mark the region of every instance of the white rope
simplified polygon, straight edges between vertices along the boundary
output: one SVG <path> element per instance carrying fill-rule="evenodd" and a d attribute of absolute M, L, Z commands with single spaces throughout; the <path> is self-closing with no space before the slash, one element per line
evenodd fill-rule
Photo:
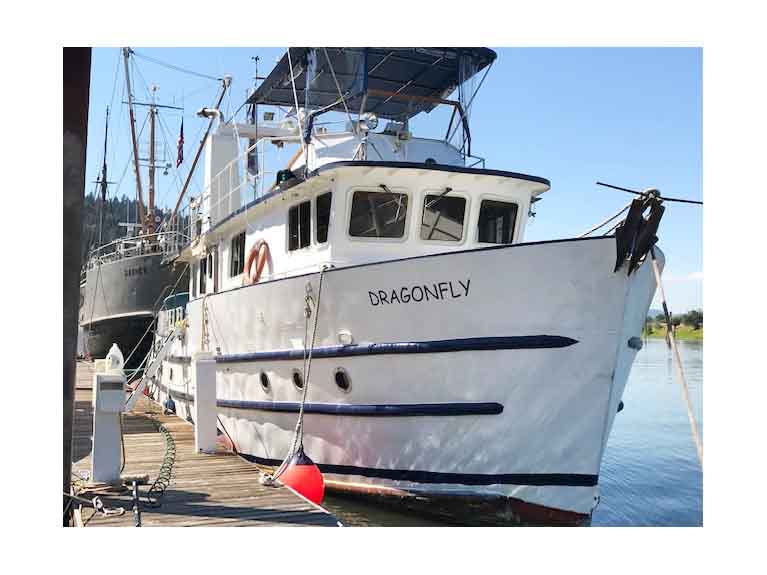
<path fill-rule="evenodd" d="M 288 48 L 287 53 L 289 64 L 291 76 L 291 84 L 294 97 L 295 109 L 296 117 L 299 124 L 299 130 L 301 134 L 303 134 L 303 128 L 299 112 L 296 87 L 295 86 L 295 79 L 293 74 L 293 70 L 292 61 L 290 54 L 290 48 Z M 303 149 L 305 152 L 305 146 L 302 135 L 301 140 L 302 151 Z"/>
<path fill-rule="evenodd" d="M 675 359 L 676 369 L 679 380 L 682 387 L 683 397 L 686 405 L 688 417 L 691 427 L 693 438 L 695 442 L 699 460 L 702 467 L 703 459 L 703 448 L 702 441 L 699 434 L 695 417 L 692 410 L 692 406 L 687 385 L 682 366 L 681 358 L 677 347 L 669 315 L 664 291 L 659 268 L 656 260 L 654 247 L 650 247 L 650 252 L 652 264 L 657 284 L 660 291 L 666 319 L 667 323 L 667 332 L 671 345 Z"/>
<path fill-rule="evenodd" d="M 307 292 L 305 299 L 306 304 L 305 311 L 304 358 L 303 375 L 303 389 L 298 418 L 295 428 L 291 445 L 286 456 L 277 470 L 272 475 L 266 474 L 260 479 L 263 485 L 273 486 L 275 481 L 284 473 L 298 448 L 303 445 L 303 423 L 304 411 L 310 379 L 310 374 L 313 348 L 315 346 L 324 274 L 326 268 L 323 264 L 320 270 L 317 300 L 314 306 L 314 322 L 311 343 L 307 349 L 309 319 L 312 314 L 310 303 L 313 299 Z"/>
<path fill-rule="evenodd" d="M 335 84 L 340 97 L 347 115 L 349 122 L 356 137 L 358 134 L 357 127 L 355 126 L 348 108 L 346 104 L 346 99 L 343 94 L 341 90 L 340 85 L 335 74 L 334 69 L 331 62 L 327 52 L 327 48 L 323 47 L 323 50 Z"/>
<path fill-rule="evenodd" d="M 592 233 L 602 227 L 616 218 L 629 209 L 631 205 L 631 202 L 623 208 L 618 212 L 612 216 L 586 232 L 577 237 L 582 238 Z"/>

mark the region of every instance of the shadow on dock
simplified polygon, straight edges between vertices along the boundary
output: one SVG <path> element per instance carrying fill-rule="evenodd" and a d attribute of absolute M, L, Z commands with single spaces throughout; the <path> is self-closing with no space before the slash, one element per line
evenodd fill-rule
<path fill-rule="evenodd" d="M 339 526 L 338 520 L 326 510 L 307 501 L 285 487 L 266 487 L 260 484 L 260 472 L 255 465 L 222 448 L 214 454 L 199 454 L 194 449 L 194 426 L 175 416 L 163 415 L 160 406 L 142 396 L 133 412 L 123 415 L 123 433 L 125 453 L 124 475 L 149 475 L 150 485 L 141 486 L 141 521 L 143 526 L 261 526 L 280 525 L 303 526 Z M 92 430 L 93 413 L 91 389 L 93 374 L 92 364 L 78 361 L 73 442 L 73 473 L 81 476 L 91 468 Z M 117 516 L 92 515 L 92 509 L 84 508 L 81 515 L 88 526 L 134 526 L 133 501 L 129 490 L 121 493 L 100 494 L 106 508 L 125 508 L 125 514 Z M 170 484 L 157 507 L 152 506 L 145 500 L 151 484 L 157 477 L 166 455 L 166 443 L 163 434 L 157 431 L 158 422 L 170 432 L 175 443 L 175 457 Z M 76 486 L 83 487 L 83 482 L 75 482 Z M 87 499 L 94 495 L 83 494 Z"/>

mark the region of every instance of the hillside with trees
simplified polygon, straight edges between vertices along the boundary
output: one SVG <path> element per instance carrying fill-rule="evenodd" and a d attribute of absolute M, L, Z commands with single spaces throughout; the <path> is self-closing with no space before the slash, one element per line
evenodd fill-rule
<path fill-rule="evenodd" d="M 98 230 L 99 222 L 99 212 L 101 208 L 101 201 L 99 196 L 88 194 L 84 199 L 82 215 L 83 229 L 81 241 L 81 254 L 84 262 L 89 250 L 126 235 L 126 227 L 117 225 L 121 222 L 137 222 L 137 211 L 136 200 L 125 195 L 120 198 L 107 198 L 103 208 L 102 232 L 100 243 Z M 169 215 L 168 211 L 157 208 L 156 213 L 161 219 Z"/>
<path fill-rule="evenodd" d="M 676 315 L 672 314 L 671 321 L 675 335 L 678 339 L 699 340 L 703 340 L 703 313 L 702 309 L 694 309 L 684 314 Z M 649 337 L 665 337 L 667 330 L 665 316 L 661 313 L 646 318 L 643 334 Z"/>

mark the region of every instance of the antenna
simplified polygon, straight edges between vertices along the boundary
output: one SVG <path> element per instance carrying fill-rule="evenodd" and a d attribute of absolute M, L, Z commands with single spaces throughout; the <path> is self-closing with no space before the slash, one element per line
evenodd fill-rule
<path fill-rule="evenodd" d="M 154 84 L 150 87 L 151 93 L 151 104 L 149 109 L 150 127 L 150 137 L 149 160 L 148 206 L 148 210 L 146 226 L 147 233 L 153 234 L 155 230 L 154 198 L 155 196 L 155 127 L 157 110 L 155 106 L 155 96 L 158 86 Z"/>
<path fill-rule="evenodd" d="M 644 192 L 640 192 L 626 188 L 613 185 L 597 181 L 596 184 L 605 187 L 630 193 L 636 195 L 644 195 L 649 192 L 656 192 L 661 200 L 672 202 L 686 203 L 690 204 L 703 205 L 702 201 L 691 200 L 675 198 L 663 197 L 659 195 L 659 191 L 654 189 L 648 190 Z"/>

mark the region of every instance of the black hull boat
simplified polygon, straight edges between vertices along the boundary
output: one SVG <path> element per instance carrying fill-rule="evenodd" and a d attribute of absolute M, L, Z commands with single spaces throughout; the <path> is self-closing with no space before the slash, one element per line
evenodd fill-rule
<path fill-rule="evenodd" d="M 91 257 L 81 290 L 80 324 L 85 333 L 85 352 L 92 358 L 104 358 L 112 344 L 117 344 L 126 358 L 133 353 L 126 367 L 136 369 L 150 349 L 154 333 L 150 328 L 153 318 L 163 299 L 177 286 L 187 287 L 188 277 L 185 265 L 166 263 L 159 241 L 150 243 L 140 237 L 135 239 L 120 240 L 102 248 L 99 252 L 106 252 Z M 150 249 L 150 253 L 135 253 Z"/>

